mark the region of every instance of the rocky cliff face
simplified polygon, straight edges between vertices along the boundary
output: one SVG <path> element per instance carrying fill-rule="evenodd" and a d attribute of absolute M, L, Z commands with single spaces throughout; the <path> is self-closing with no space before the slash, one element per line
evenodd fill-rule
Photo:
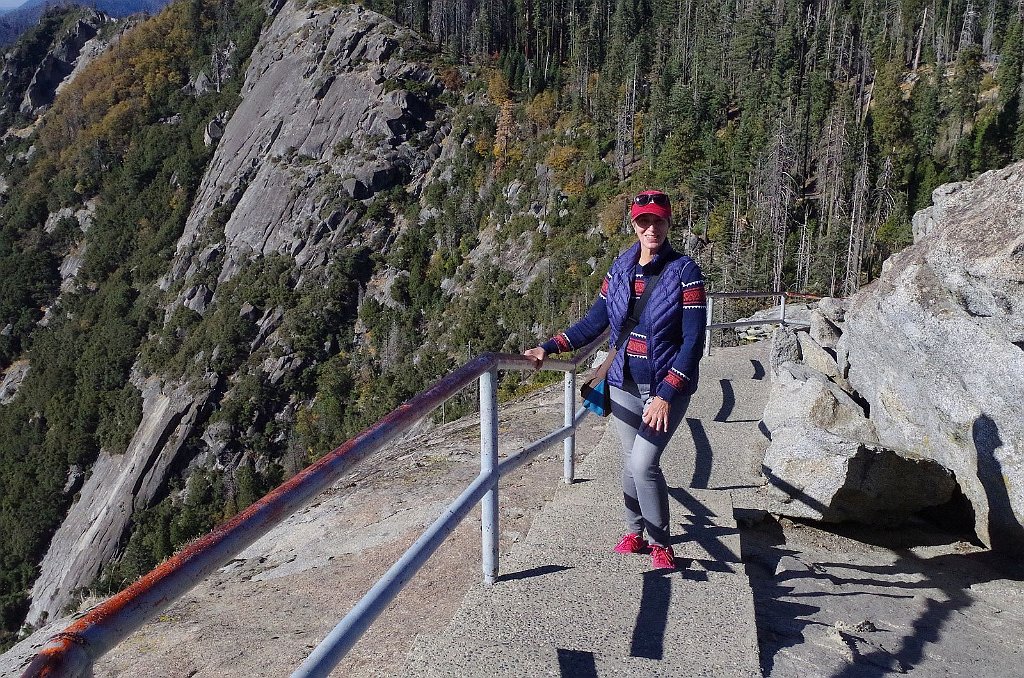
<path fill-rule="evenodd" d="M 404 222 L 358 222 L 380 192 L 400 187 L 424 173 L 439 154 L 447 132 L 444 111 L 436 98 L 442 91 L 431 69 L 408 58 L 409 49 L 425 49 L 416 37 L 380 16 L 355 6 L 313 10 L 292 4 L 281 7 L 252 55 L 238 108 L 207 141 L 219 144 L 198 193 L 170 269 L 160 285 L 168 293 L 167 318 L 181 305 L 201 315 L 218 306 L 222 288 L 252 262 L 276 255 L 292 263 L 297 280 L 316 275 L 343 249 L 351 245 L 383 247 Z M 203 431 L 205 415 L 232 396 L 233 376 L 206 369 L 197 377 L 136 380 L 144 395 L 144 415 L 126 455 L 102 457 L 50 547 L 34 587 L 28 623 L 36 624 L 66 604 L 75 588 L 88 585 L 115 552 L 133 510 L 147 505 L 166 478 L 169 467 L 190 461 L 178 459 L 183 441 L 192 436 L 194 457 L 214 457 L 223 450 L 224 431 Z M 257 326 L 249 349 L 256 356 L 241 370 L 273 383 L 303 366 L 279 333 L 283 317 L 282 308 L 243 306 L 240 315 Z"/>
<path fill-rule="evenodd" d="M 23 113 L 34 114 L 52 103 L 57 92 L 58 86 L 72 73 L 88 41 L 97 36 L 99 25 L 102 25 L 103 17 L 96 12 L 87 19 L 78 20 L 61 39 L 55 50 L 47 55 L 34 74 L 25 93 L 20 109 Z"/>
<path fill-rule="evenodd" d="M 118 456 L 102 452 L 80 492 L 80 497 L 55 535 L 33 588 L 31 604 L 26 621 L 33 626 L 39 625 L 58 613 L 68 602 L 73 592 L 89 585 L 100 573 L 101 568 L 114 554 L 134 512 L 147 506 L 161 486 L 183 440 L 191 430 L 209 391 L 194 393 L 192 385 L 168 384 L 163 386 L 157 378 L 151 378 L 139 385 L 143 395 L 143 421 L 133 437 L 126 452 Z"/>
<path fill-rule="evenodd" d="M 164 287 L 186 285 L 212 269 L 219 284 L 232 278 L 246 260 L 277 253 L 294 257 L 296 266 L 308 271 L 324 264 L 332 248 L 346 243 L 359 212 L 352 200 L 364 200 L 427 170 L 435 156 L 421 150 L 444 138 L 430 98 L 441 91 L 430 69 L 404 59 L 404 47 L 416 42 L 412 35 L 376 14 L 352 8 L 313 13 L 289 5 L 282 10 L 252 56 L 241 103 L 224 128 L 218 150 L 204 180 Z M 231 213 L 223 224 L 210 223 L 215 211 L 226 207 Z M 426 95 L 415 94 L 402 87 L 414 86 Z"/>
<path fill-rule="evenodd" d="M 1024 550 L 1024 463 L 1024 406 L 1019 395 L 1024 376 L 1024 163 L 981 175 L 976 181 L 940 187 L 933 195 L 935 204 L 914 217 L 915 244 L 889 259 L 880 279 L 846 301 L 824 300 L 807 332 L 777 334 L 775 357 L 777 379 L 764 419 L 774 438 L 765 459 L 766 474 L 786 500 L 782 512 L 814 518 L 875 520 L 882 514 L 904 515 L 924 506 L 939 504 L 951 496 L 953 478 L 973 508 L 976 535 L 995 549 Z M 882 460 L 892 468 L 877 470 L 869 463 Z"/>

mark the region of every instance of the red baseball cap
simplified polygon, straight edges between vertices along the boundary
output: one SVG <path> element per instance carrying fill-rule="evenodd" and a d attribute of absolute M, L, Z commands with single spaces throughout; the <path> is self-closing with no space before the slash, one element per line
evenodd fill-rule
<path fill-rule="evenodd" d="M 653 190 L 647 190 L 638 194 L 633 198 L 630 211 L 630 218 L 635 220 L 640 214 L 652 214 L 671 222 L 671 205 L 668 195 L 661 191 Z"/>

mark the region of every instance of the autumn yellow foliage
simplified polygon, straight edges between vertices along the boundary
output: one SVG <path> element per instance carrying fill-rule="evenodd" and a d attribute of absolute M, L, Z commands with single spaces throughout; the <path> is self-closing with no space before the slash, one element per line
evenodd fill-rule
<path fill-rule="evenodd" d="M 188 75 L 192 54 L 188 46 L 197 42 L 189 14 L 189 3 L 174 3 L 158 15 L 136 26 L 121 36 L 116 46 L 95 60 L 59 94 L 40 132 L 40 145 L 57 159 L 57 169 L 75 168 L 81 175 L 98 170 L 103 155 L 121 155 L 126 151 L 133 128 L 149 120 L 157 106 L 165 102 L 171 93 L 183 85 Z"/>
<path fill-rule="evenodd" d="M 623 227 L 625 221 L 626 209 L 629 199 L 625 194 L 614 196 L 603 206 L 598 214 L 598 223 L 604 235 L 610 239 L 622 233 Z"/>
<path fill-rule="evenodd" d="M 515 107 L 512 101 L 506 99 L 500 108 L 496 128 L 493 150 L 493 154 L 497 161 L 496 169 L 500 170 L 508 160 L 515 160 L 521 157 L 521 150 L 516 148 L 514 144 L 515 126 Z"/>
<path fill-rule="evenodd" d="M 510 101 L 510 88 L 506 77 L 499 69 L 492 70 L 488 78 L 488 96 L 492 102 L 500 107 Z"/>
<path fill-rule="evenodd" d="M 558 101 L 554 90 L 545 90 L 534 97 L 532 101 L 526 106 L 526 113 L 531 122 L 535 125 L 538 130 L 543 130 L 552 128 L 556 122 L 558 114 L 556 105 Z"/>
<path fill-rule="evenodd" d="M 545 158 L 545 164 L 551 168 L 555 173 L 556 178 L 564 193 L 569 196 L 576 197 L 582 194 L 585 188 L 582 164 L 583 156 L 581 150 L 573 146 L 563 145 L 553 145 Z"/>

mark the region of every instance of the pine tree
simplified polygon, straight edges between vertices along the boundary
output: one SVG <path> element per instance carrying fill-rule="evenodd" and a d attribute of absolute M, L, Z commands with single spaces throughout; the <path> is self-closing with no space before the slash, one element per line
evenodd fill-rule
<path fill-rule="evenodd" d="M 1024 158 L 1024 107 L 1021 102 L 1024 95 L 1022 87 L 1022 68 L 1024 68 L 1024 31 L 1020 14 L 1015 14 L 1011 20 L 1002 45 L 1002 53 L 996 75 L 1000 90 L 999 95 L 1000 136 L 1006 141 L 1008 153 L 1013 160 Z"/>
<path fill-rule="evenodd" d="M 910 122 L 906 104 L 900 86 L 901 66 L 893 61 L 888 61 L 881 66 L 873 86 L 873 107 L 870 115 L 872 141 L 876 157 L 891 159 L 897 176 L 902 177 L 913 150 L 909 143 L 910 133 Z"/>
<path fill-rule="evenodd" d="M 957 55 L 956 67 L 951 90 L 951 108 L 956 121 L 956 134 L 950 163 L 956 168 L 958 177 L 963 178 L 968 175 L 970 168 L 970 138 L 965 135 L 976 121 L 981 75 L 981 48 L 972 44 L 963 48 Z"/>
<path fill-rule="evenodd" d="M 930 72 L 923 72 L 914 86 L 912 93 L 910 123 L 915 150 L 918 161 L 931 156 L 937 139 L 940 115 L 940 105 L 938 76 L 933 74 L 939 66 L 933 65 Z"/>

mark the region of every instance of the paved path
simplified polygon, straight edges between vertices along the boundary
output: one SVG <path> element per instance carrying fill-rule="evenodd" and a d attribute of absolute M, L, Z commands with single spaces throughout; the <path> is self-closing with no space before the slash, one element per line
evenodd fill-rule
<path fill-rule="evenodd" d="M 765 396 L 763 348 L 721 350 L 702 363 L 701 387 L 663 462 L 672 500 L 672 522 L 680 570 L 670 573 L 649 570 L 649 556 L 622 556 L 610 550 L 622 534 L 619 446 L 611 427 L 578 468 L 576 484 L 560 487 L 535 521 L 528 534 L 501 563 L 501 576 L 495 586 L 473 585 L 450 626 L 435 634 L 421 636 L 410 654 L 404 674 L 421 676 L 760 676 L 753 598 L 740 557 L 739 537 L 733 515 L 733 495 L 744 496 L 760 483 L 755 469 L 765 442 L 758 429 Z"/>

